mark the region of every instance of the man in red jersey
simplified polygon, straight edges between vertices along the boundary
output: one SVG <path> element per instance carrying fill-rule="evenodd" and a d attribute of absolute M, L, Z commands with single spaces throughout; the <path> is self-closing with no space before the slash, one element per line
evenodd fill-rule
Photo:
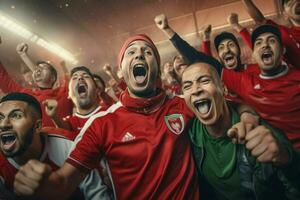
<path fill-rule="evenodd" d="M 42 114 L 39 102 L 33 97 L 24 93 L 9 93 L 0 100 L 0 147 L 1 151 L 0 158 L 0 181 L 8 190 L 13 191 L 13 184 L 16 174 L 22 165 L 32 158 L 48 164 L 51 170 L 56 170 L 64 163 L 73 142 L 68 136 L 68 132 L 59 131 L 58 129 L 52 128 L 50 132 L 46 131 L 42 128 L 41 117 Z M 106 186 L 103 185 L 98 172 L 94 170 L 81 184 L 80 188 L 85 198 L 83 198 L 81 194 L 76 192 L 77 196 L 73 196 L 72 199 L 92 199 L 96 200 L 101 199 L 109 199 Z"/>
<path fill-rule="evenodd" d="M 44 102 L 47 115 L 51 118 L 56 126 L 57 127 L 69 130 L 75 133 L 74 137 L 78 135 L 85 123 L 90 117 L 99 112 L 107 109 L 107 107 L 103 107 L 99 105 L 98 90 L 101 88 L 98 88 L 89 69 L 83 66 L 79 66 L 81 67 L 76 67 L 71 70 L 69 85 L 69 97 L 75 105 L 75 114 L 66 116 L 64 118 L 60 118 L 57 114 L 57 112 L 61 107 L 56 100 L 48 99 Z"/>
<path fill-rule="evenodd" d="M 63 117 L 71 114 L 73 107 L 71 100 L 68 99 L 68 89 L 67 85 L 61 86 L 63 87 L 54 88 L 55 83 L 57 79 L 57 73 L 55 68 L 50 64 L 46 62 L 41 61 L 36 64 L 33 70 L 33 78 L 35 85 L 39 88 L 35 89 L 24 88 L 14 81 L 11 77 L 7 72 L 2 64 L 0 62 L 0 77 L 1 81 L 6 84 L 1 84 L 1 88 L 5 93 L 14 92 L 21 92 L 29 94 L 33 96 L 42 104 L 43 101 L 47 99 L 55 99 L 62 108 L 57 113 L 59 117 Z M 46 114 L 44 109 L 42 109 L 43 113 L 43 126 L 54 126 L 51 120 Z"/>
<path fill-rule="evenodd" d="M 36 162 L 27 163 L 16 177 L 15 188 L 18 194 L 29 195 L 35 193 L 44 199 L 53 199 L 57 197 L 63 198 L 69 195 L 90 169 L 98 167 L 101 158 L 105 157 L 111 172 L 113 185 L 117 199 L 199 199 L 199 187 L 191 152 L 190 142 L 185 128 L 188 120 L 192 117 L 192 113 L 185 104 L 183 99 L 176 97 L 169 99 L 157 83 L 159 75 L 160 56 L 151 39 L 144 35 L 137 35 L 128 39 L 124 44 L 119 55 L 119 63 L 128 89 L 122 94 L 118 103 L 112 106 L 105 112 L 101 112 L 90 118 L 81 131 L 76 140 L 76 144 L 67 161 L 60 169 L 50 175 L 43 164 Z M 43 181 L 36 181 L 36 177 L 40 177 Z"/>
<path fill-rule="evenodd" d="M 300 7 L 300 0 L 281 0 L 282 4 L 281 4 L 283 12 L 285 16 L 291 24 L 291 27 L 280 25 L 271 20 L 266 19 L 261 12 L 255 5 L 252 0 L 242 0 L 243 3 L 248 13 L 253 19 L 256 23 L 261 24 L 271 24 L 278 27 L 281 33 L 283 45 L 286 49 L 286 51 L 284 55 L 287 62 L 291 64 L 295 67 L 300 67 L 300 59 L 298 59 L 300 55 L 300 11 L 299 13 Z"/>

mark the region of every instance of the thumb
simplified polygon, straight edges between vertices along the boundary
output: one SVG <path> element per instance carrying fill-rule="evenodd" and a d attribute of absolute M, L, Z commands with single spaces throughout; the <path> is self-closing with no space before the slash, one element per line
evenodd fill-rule
<path fill-rule="evenodd" d="M 236 127 L 234 127 L 230 128 L 227 132 L 227 136 L 232 139 L 232 141 L 235 145 L 237 143 L 237 139 L 238 131 Z"/>

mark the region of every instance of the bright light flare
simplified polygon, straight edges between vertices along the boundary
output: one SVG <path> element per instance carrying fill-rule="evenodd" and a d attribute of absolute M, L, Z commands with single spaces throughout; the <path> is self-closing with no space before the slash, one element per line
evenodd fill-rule
<path fill-rule="evenodd" d="M 55 54 L 67 61 L 71 62 L 73 64 L 77 64 L 78 62 L 72 54 L 68 51 L 53 42 L 49 42 L 43 39 L 37 35 L 31 32 L 14 21 L 0 13 L 0 26 L 8 30 L 13 33 L 18 35 L 37 44 L 42 47 Z"/>

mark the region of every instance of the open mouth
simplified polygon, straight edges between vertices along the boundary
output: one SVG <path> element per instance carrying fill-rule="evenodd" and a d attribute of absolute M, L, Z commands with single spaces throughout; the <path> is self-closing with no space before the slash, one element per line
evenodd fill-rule
<path fill-rule="evenodd" d="M 138 84 L 140 84 L 144 83 L 147 77 L 147 70 L 145 66 L 146 65 L 140 64 L 136 64 L 135 66 L 134 64 L 133 70 L 133 74 L 134 78 Z"/>
<path fill-rule="evenodd" d="M 0 138 L 1 140 L 2 146 L 3 144 L 3 149 L 7 151 L 8 151 L 12 150 L 15 144 L 17 139 L 15 135 L 11 133 L 6 133 L 8 134 L 2 134 Z"/>
<path fill-rule="evenodd" d="M 197 109 L 200 114 L 205 115 L 209 113 L 211 106 L 211 100 L 207 99 L 200 99 L 202 100 L 198 100 L 193 103 L 195 108 Z"/>
<path fill-rule="evenodd" d="M 273 55 L 272 52 L 268 51 L 269 52 L 264 52 L 261 57 L 263 62 L 265 63 L 263 64 L 272 64 L 272 59 Z"/>
<path fill-rule="evenodd" d="M 79 83 L 77 89 L 77 91 L 80 97 L 83 97 L 87 95 L 87 85 L 83 83 Z"/>
<path fill-rule="evenodd" d="M 234 55 L 228 54 L 224 56 L 224 60 L 226 64 L 233 64 L 235 60 L 234 58 L 236 57 L 232 56 Z"/>

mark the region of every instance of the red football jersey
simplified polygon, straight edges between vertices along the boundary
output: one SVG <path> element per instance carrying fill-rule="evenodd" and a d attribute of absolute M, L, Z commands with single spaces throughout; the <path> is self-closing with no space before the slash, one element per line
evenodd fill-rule
<path fill-rule="evenodd" d="M 130 98 L 126 96 L 129 105 L 125 105 L 123 100 L 110 107 L 107 111 L 99 113 L 89 119 L 76 139 L 75 149 L 71 153 L 67 162 L 78 168 L 90 169 L 98 167 L 101 156 L 104 156 L 108 162 L 117 199 L 199 199 L 199 191 L 198 179 L 196 175 L 194 162 L 192 157 L 190 141 L 186 130 L 187 122 L 192 116 L 192 112 L 188 109 L 183 100 L 179 97 L 174 97 L 171 99 L 162 96 L 163 99 L 156 99 L 157 107 L 148 106 L 153 112 L 142 113 L 143 109 L 143 104 L 147 104 L 152 99 L 133 99 L 130 103 Z M 135 103 L 140 109 L 135 113 L 132 107 Z"/>
<path fill-rule="evenodd" d="M 253 107 L 257 111 L 260 116 L 274 126 L 284 131 L 287 136 L 294 144 L 295 148 L 300 148 L 300 97 L 300 71 L 287 66 L 285 71 L 274 77 L 266 77 L 259 75 L 242 72 L 236 72 L 232 70 L 223 69 L 222 78 L 225 84 L 228 88 L 236 93 L 243 99 L 245 103 Z"/>
<path fill-rule="evenodd" d="M 99 106 L 95 109 L 95 110 L 90 113 L 86 115 L 82 115 L 78 113 L 74 113 L 72 116 L 68 116 L 64 118 L 63 119 L 63 120 L 68 122 L 71 126 L 72 128 L 72 132 L 77 136 L 84 125 L 89 118 L 99 112 L 102 111 L 106 110 L 106 108 Z"/>
<path fill-rule="evenodd" d="M 57 114 L 61 119 L 65 116 L 73 114 L 72 113 L 73 105 L 72 101 L 68 98 L 68 88 L 67 83 L 63 87 L 59 87 L 54 89 L 32 89 L 24 88 L 22 87 L 13 80 L 6 71 L 2 64 L 0 62 L 0 77 L 1 83 L 0 87 L 5 93 L 14 92 L 21 92 L 26 93 L 35 97 L 40 103 L 42 108 L 43 122 L 43 126 L 54 126 L 54 125 L 50 117 L 48 117 L 42 104 L 42 102 L 46 100 L 47 99 L 54 99 L 58 101 L 58 105 Z"/>

